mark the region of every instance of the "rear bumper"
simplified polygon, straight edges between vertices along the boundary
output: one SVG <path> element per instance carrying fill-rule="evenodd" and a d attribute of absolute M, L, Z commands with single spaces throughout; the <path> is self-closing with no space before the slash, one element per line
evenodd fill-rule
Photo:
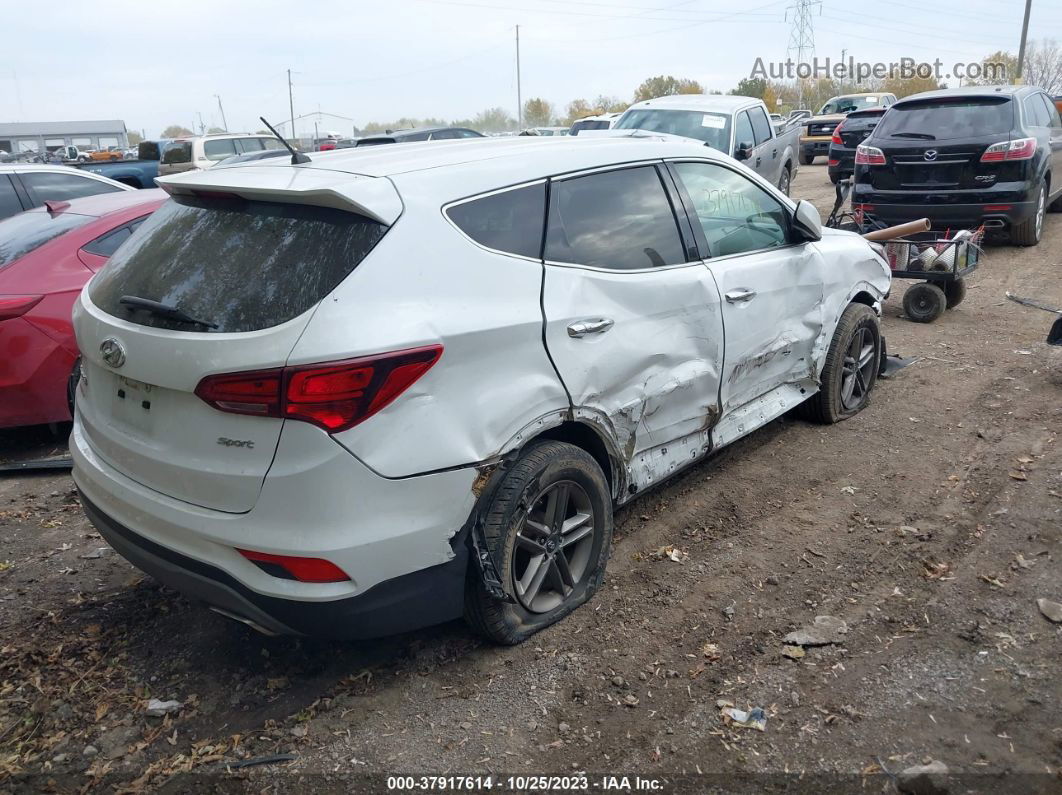
<path fill-rule="evenodd" d="M 873 197 L 853 196 L 853 205 L 868 204 L 874 209 L 867 210 L 868 214 L 890 224 L 896 224 L 927 217 L 935 229 L 954 229 L 980 226 L 983 222 L 989 230 L 1004 228 L 1023 222 L 1033 216 L 1036 211 L 1036 203 L 1032 201 L 1024 202 L 1002 202 L 997 205 L 972 204 L 900 203 L 876 201 Z"/>
<path fill-rule="evenodd" d="M 139 484 L 101 459 L 87 441 L 78 415 L 70 441 L 74 477 L 90 519 L 111 544 L 134 565 L 184 593 L 270 632 L 356 638 L 406 631 L 460 616 L 467 555 L 464 530 L 477 500 L 472 489 L 478 472 L 468 468 L 396 480 L 379 477 L 339 445 L 324 446 L 321 459 L 309 468 L 287 468 L 283 441 L 253 509 L 241 514 L 210 510 L 178 500 Z M 275 576 L 242 556 L 237 549 L 330 560 L 351 578 L 347 582 L 309 583 Z M 304 423 L 293 423 L 290 439 L 318 430 Z"/>
<path fill-rule="evenodd" d="M 224 570 L 169 549 L 138 534 L 106 514 L 82 494 L 81 501 L 88 518 L 112 547 L 134 566 L 189 597 L 203 601 L 229 617 L 248 624 L 263 633 L 349 639 L 366 639 L 413 630 L 454 619 L 462 614 L 465 577 L 468 557 L 465 543 L 456 545 L 457 556 L 450 562 L 385 581 L 357 596 L 321 602 L 306 602 L 263 595 L 252 590 Z"/>

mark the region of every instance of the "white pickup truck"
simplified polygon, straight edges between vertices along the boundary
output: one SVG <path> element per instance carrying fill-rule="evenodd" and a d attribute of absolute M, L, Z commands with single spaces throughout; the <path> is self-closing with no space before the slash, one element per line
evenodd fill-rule
<path fill-rule="evenodd" d="M 692 94 L 667 96 L 633 104 L 614 125 L 612 129 L 639 129 L 682 136 L 698 140 L 741 161 L 787 194 L 798 167 L 799 127 L 794 125 L 776 130 L 770 119 L 765 104 L 759 99 L 741 96 Z"/>

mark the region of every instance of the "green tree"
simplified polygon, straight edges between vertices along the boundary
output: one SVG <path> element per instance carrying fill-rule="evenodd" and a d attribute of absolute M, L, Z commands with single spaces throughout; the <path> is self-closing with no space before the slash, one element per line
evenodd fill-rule
<path fill-rule="evenodd" d="M 554 112 L 552 104 L 541 98 L 530 98 L 524 103 L 523 112 L 523 123 L 529 127 L 541 127 L 550 126 L 553 120 Z"/>
<path fill-rule="evenodd" d="M 968 85 L 993 85 L 1006 84 L 1013 81 L 1017 73 L 1017 57 L 1008 52 L 1002 51 L 996 51 L 983 58 L 981 62 L 982 73 L 980 77 L 967 79 L 963 82 Z M 1006 74 L 999 74 L 1003 70 Z"/>
<path fill-rule="evenodd" d="M 881 91 L 895 94 L 897 98 L 901 98 L 923 92 L 937 90 L 947 86 L 934 78 L 913 77 L 908 79 L 895 77 L 884 79 L 879 87 Z"/>
<path fill-rule="evenodd" d="M 578 119 L 597 114 L 594 108 L 584 99 L 579 98 L 568 103 L 566 110 L 565 124 L 569 125 Z"/>
<path fill-rule="evenodd" d="M 162 131 L 161 137 L 166 138 L 171 138 L 188 137 L 194 135 L 192 131 L 181 125 L 175 124 L 171 124 Z"/>
<path fill-rule="evenodd" d="M 635 92 L 633 101 L 638 102 L 658 97 L 680 94 L 700 94 L 705 92 L 702 87 L 697 81 L 690 79 L 680 79 L 669 75 L 648 78 L 639 85 Z"/>
<path fill-rule="evenodd" d="M 212 126 L 207 129 L 207 134 L 220 134 L 225 133 L 228 131 L 218 126 Z"/>
<path fill-rule="evenodd" d="M 742 78 L 736 87 L 730 91 L 730 95 L 758 98 L 762 99 L 767 89 L 768 85 L 767 81 L 762 78 Z"/>
<path fill-rule="evenodd" d="M 592 106 L 598 115 L 606 113 L 619 112 L 625 111 L 629 106 L 630 103 L 624 101 L 617 97 L 612 97 L 604 95 L 600 95 L 593 100 Z"/>
<path fill-rule="evenodd" d="M 130 146 L 133 147 L 138 146 L 142 142 L 143 138 L 138 132 L 132 131 L 127 131 L 127 138 Z"/>
<path fill-rule="evenodd" d="M 509 131 L 515 129 L 517 122 L 503 107 L 493 107 L 480 112 L 472 119 L 470 124 L 459 126 L 468 126 L 478 131 L 488 133 Z"/>

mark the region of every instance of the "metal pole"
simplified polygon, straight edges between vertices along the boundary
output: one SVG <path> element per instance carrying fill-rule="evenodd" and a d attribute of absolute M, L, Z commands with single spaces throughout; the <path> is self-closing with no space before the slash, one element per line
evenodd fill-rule
<path fill-rule="evenodd" d="M 518 109 L 518 131 L 523 130 L 523 115 L 521 81 L 520 47 L 519 30 L 519 25 L 516 25 L 516 67 L 517 87 Z"/>
<path fill-rule="evenodd" d="M 291 130 L 290 132 L 292 140 L 295 140 L 294 114 L 293 107 L 292 87 L 291 76 L 291 71 L 289 68 L 287 71 L 288 78 L 289 98 L 289 108 L 291 123 Z"/>
<path fill-rule="evenodd" d="M 1027 36 L 1031 10 L 1031 0 L 1026 0 L 1023 24 L 1017 66 L 1017 74 L 1015 78 L 1015 82 L 1022 82 L 1024 60 L 1026 48 Z"/>
<path fill-rule="evenodd" d="M 218 102 L 219 109 L 223 124 L 223 129 L 228 132 L 227 122 L 223 108 L 221 99 L 219 95 L 215 94 L 215 96 Z"/>

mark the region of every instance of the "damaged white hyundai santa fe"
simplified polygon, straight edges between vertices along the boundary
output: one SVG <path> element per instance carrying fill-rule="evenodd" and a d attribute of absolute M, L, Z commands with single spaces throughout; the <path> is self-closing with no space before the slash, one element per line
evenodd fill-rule
<path fill-rule="evenodd" d="M 610 139 L 513 139 L 442 142 L 325 153 L 291 164 L 285 156 L 163 179 L 170 197 L 85 288 L 74 311 L 82 361 L 72 441 L 74 475 L 87 515 L 118 553 L 160 581 L 264 632 L 362 638 L 414 629 L 462 616 L 497 643 L 518 643 L 585 603 L 602 584 L 612 538 L 614 508 L 793 408 L 827 424 L 850 417 L 866 406 L 884 353 L 878 311 L 891 282 L 888 267 L 867 242 L 854 234 L 823 229 L 811 204 L 793 202 L 743 165 L 700 145 L 638 134 Z"/>

